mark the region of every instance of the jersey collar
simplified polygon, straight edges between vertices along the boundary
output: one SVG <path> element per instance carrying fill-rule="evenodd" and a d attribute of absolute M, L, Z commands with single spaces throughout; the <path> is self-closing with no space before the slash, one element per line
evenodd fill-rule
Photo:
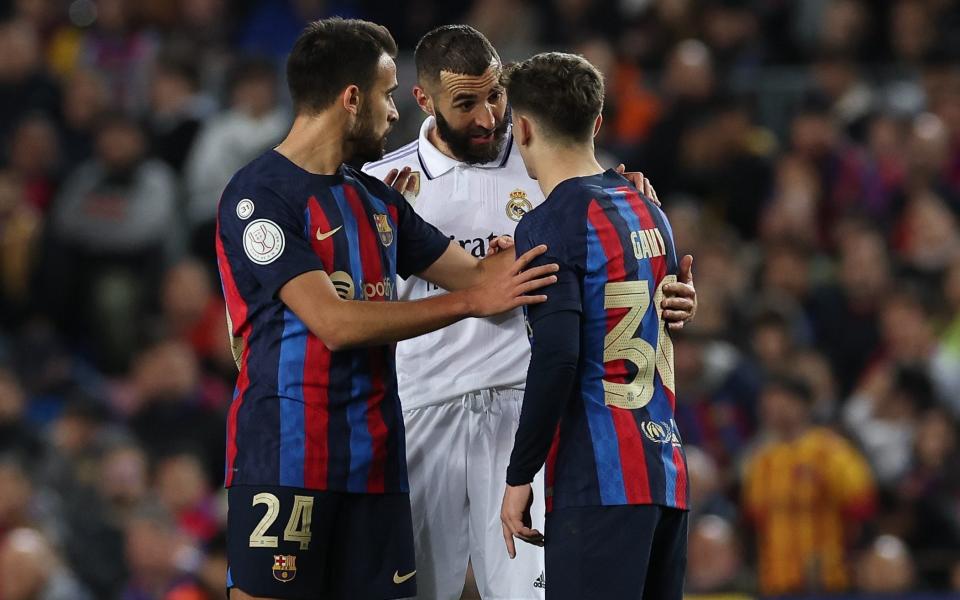
<path fill-rule="evenodd" d="M 421 166 L 428 179 L 433 179 L 441 176 L 460 165 L 487 169 L 494 168 L 501 168 L 505 166 L 512 150 L 513 141 L 511 128 L 508 128 L 506 139 L 499 156 L 495 159 L 487 163 L 476 165 L 467 165 L 444 154 L 430 142 L 428 134 L 432 128 L 436 127 L 436 122 L 434 116 L 428 116 L 421 125 L 419 137 L 418 156 Z"/>

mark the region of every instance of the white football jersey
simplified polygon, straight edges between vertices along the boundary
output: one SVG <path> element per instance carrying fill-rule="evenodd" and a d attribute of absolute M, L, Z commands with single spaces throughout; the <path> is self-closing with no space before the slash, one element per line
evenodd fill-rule
<path fill-rule="evenodd" d="M 539 185 L 527 175 L 521 156 L 509 131 L 501 155 L 494 161 L 479 166 L 462 163 L 441 153 L 428 139 L 427 134 L 435 125 L 435 119 L 429 116 L 422 125 L 418 139 L 385 156 L 383 160 L 365 165 L 362 170 L 381 179 L 392 169 L 412 168 L 417 181 L 414 191 L 406 194 L 415 211 L 474 256 L 481 259 L 487 254 L 491 239 L 504 234 L 513 235 L 517 224 L 524 214 L 544 201 Z M 396 355 L 398 384 L 402 407 L 407 410 L 459 398 L 468 392 L 495 387 L 523 388 L 530 354 L 522 310 L 518 309 L 506 314 L 484 319 L 467 319 L 437 331 L 398 343 Z M 444 293 L 442 289 L 415 276 L 397 282 L 400 300 L 414 300 Z"/>

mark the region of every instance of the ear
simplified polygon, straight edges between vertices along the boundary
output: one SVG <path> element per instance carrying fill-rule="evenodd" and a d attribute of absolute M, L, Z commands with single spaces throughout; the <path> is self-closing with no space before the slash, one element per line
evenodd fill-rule
<path fill-rule="evenodd" d="M 597 118 L 596 118 L 594 126 L 593 137 L 597 136 L 600 130 L 603 121 L 602 114 L 598 114 Z"/>
<path fill-rule="evenodd" d="M 350 85 L 341 93 L 341 103 L 345 110 L 355 116 L 359 114 L 360 102 L 360 91 L 357 85 Z"/>
<path fill-rule="evenodd" d="M 417 104 L 424 113 L 431 116 L 435 116 L 433 102 L 432 98 L 427 93 L 420 85 L 415 85 L 413 88 L 413 94 Z"/>
<path fill-rule="evenodd" d="M 525 147 L 529 145 L 533 136 L 533 129 L 532 122 L 525 116 L 513 112 L 513 135 L 518 144 Z"/>

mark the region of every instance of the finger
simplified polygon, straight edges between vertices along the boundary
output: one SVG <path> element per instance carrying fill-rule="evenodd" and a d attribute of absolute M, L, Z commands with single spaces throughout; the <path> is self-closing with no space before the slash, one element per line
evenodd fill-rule
<path fill-rule="evenodd" d="M 674 322 L 669 322 L 666 326 L 672 331 L 677 331 L 683 329 L 686 321 L 676 321 Z"/>
<path fill-rule="evenodd" d="M 646 197 L 652 198 L 652 187 L 648 178 L 644 177 L 643 180 L 643 192 Z"/>
<path fill-rule="evenodd" d="M 625 171 L 626 169 L 624 164 L 620 163 L 616 168 L 617 173 L 622 175 Z"/>
<path fill-rule="evenodd" d="M 547 295 L 521 295 L 516 297 L 515 302 L 515 307 L 526 305 L 530 305 L 542 303 L 547 300 Z"/>
<path fill-rule="evenodd" d="M 666 298 L 660 305 L 661 309 L 666 310 L 692 311 L 694 307 L 694 303 L 691 299 L 675 297 L 673 298 Z"/>
<path fill-rule="evenodd" d="M 393 187 L 398 191 L 402 193 L 406 191 L 407 188 L 410 183 L 411 179 L 410 175 L 411 171 L 409 167 L 404 167 L 399 173 L 394 183 Z"/>
<path fill-rule="evenodd" d="M 682 283 L 691 284 L 693 283 L 693 263 L 694 259 L 692 255 L 687 254 L 681 259 L 680 266 L 680 275 L 679 279 Z"/>
<path fill-rule="evenodd" d="M 663 321 L 674 322 L 683 321 L 691 317 L 692 315 L 691 311 L 686 311 L 664 310 L 661 316 Z"/>
<path fill-rule="evenodd" d="M 555 275 L 541 278 L 526 282 L 522 284 L 517 288 L 519 294 L 524 294 L 531 291 L 545 287 L 554 283 L 558 280 Z"/>
<path fill-rule="evenodd" d="M 522 282 L 537 278 L 546 276 L 555 273 L 559 271 L 559 266 L 555 263 L 551 263 L 551 264 L 539 266 L 525 270 L 517 275 L 519 282 Z"/>
<path fill-rule="evenodd" d="M 532 527 L 522 526 L 518 530 L 515 536 L 526 541 L 541 539 L 543 538 L 542 533 Z"/>
<path fill-rule="evenodd" d="M 514 559 L 516 555 L 516 552 L 514 540 L 512 534 L 507 525 L 505 521 L 502 524 L 503 535 L 508 555 L 512 559 Z"/>
<path fill-rule="evenodd" d="M 523 270 L 533 259 L 543 254 L 547 251 L 547 245 L 542 244 L 533 248 L 522 255 L 515 260 L 513 274 L 516 274 Z"/>
<path fill-rule="evenodd" d="M 391 169 L 384 178 L 383 180 L 387 185 L 392 187 L 393 183 L 397 177 L 398 171 L 397 169 Z"/>
<path fill-rule="evenodd" d="M 695 297 L 695 288 L 691 285 L 687 283 L 681 283 L 672 283 L 664 285 L 663 290 L 665 295 L 669 298 L 687 298 L 691 299 Z"/>

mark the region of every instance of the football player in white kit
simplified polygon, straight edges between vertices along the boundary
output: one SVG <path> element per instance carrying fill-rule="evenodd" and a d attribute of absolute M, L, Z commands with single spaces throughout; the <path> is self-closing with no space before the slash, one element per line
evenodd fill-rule
<path fill-rule="evenodd" d="M 494 318 L 465 320 L 436 332 L 398 343 L 396 354 L 398 383 L 406 431 L 406 442 L 420 600 L 455 600 L 460 597 L 470 560 L 481 596 L 486 600 L 543 599 L 545 586 L 542 548 L 526 545 L 512 562 L 504 552 L 499 510 L 505 487 L 505 474 L 518 422 L 530 350 L 521 309 Z M 530 179 L 512 139 L 504 89 L 500 84 L 501 62 L 495 49 L 481 33 L 465 25 L 442 26 L 423 36 L 416 48 L 417 83 L 413 94 L 426 115 L 418 139 L 385 156 L 383 160 L 365 165 L 363 170 L 378 177 L 409 172 L 405 194 L 418 214 L 480 259 L 487 254 L 497 236 L 512 235 L 521 217 L 544 200 L 536 181 Z M 676 291 L 665 314 L 679 324 L 693 316 L 696 299 L 690 272 Z M 398 282 L 399 299 L 413 300 L 445 292 L 417 277 Z M 533 528 L 543 527 L 543 502 L 533 502 Z M 542 471 L 534 482 L 534 489 L 543 492 Z"/>

